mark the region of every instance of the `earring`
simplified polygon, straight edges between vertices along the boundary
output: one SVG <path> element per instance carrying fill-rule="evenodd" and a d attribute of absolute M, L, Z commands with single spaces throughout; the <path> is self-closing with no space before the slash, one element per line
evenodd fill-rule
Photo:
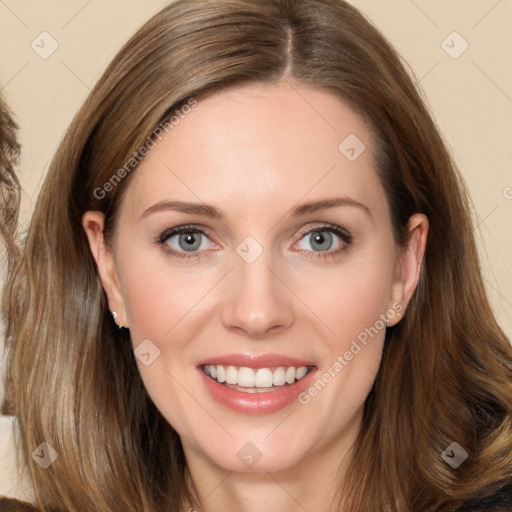
<path fill-rule="evenodd" d="M 125 326 L 117 323 L 117 319 L 118 315 L 117 312 L 113 311 L 111 311 L 112 316 L 115 322 L 119 329 L 125 328 Z"/>
<path fill-rule="evenodd" d="M 397 313 L 398 318 L 399 317 L 401 317 L 403 316 L 399 313 Z"/>

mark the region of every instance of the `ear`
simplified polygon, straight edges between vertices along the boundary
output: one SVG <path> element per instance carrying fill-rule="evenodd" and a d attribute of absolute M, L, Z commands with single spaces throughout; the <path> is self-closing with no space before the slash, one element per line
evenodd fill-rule
<path fill-rule="evenodd" d="M 401 250 L 394 280 L 391 291 L 391 301 L 390 308 L 402 313 L 399 315 L 403 316 L 405 310 L 417 286 L 424 258 L 426 248 L 429 225 L 428 218 L 423 214 L 418 213 L 411 216 L 408 223 L 409 233 L 409 241 L 405 247 Z M 392 325 L 398 322 L 401 318 L 397 315 L 394 319 L 389 321 L 387 325 Z"/>
<path fill-rule="evenodd" d="M 104 237 L 104 213 L 99 211 L 87 211 L 82 218 L 82 224 L 88 238 L 90 248 L 93 256 L 96 263 L 101 282 L 107 296 L 110 311 L 118 313 L 115 321 L 119 327 L 127 327 L 126 312 L 113 253 L 111 249 L 107 244 Z"/>

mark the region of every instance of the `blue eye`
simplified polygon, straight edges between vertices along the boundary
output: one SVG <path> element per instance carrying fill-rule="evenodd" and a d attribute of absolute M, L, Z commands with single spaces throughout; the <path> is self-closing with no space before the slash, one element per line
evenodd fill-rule
<path fill-rule="evenodd" d="M 202 230 L 197 227 L 191 226 L 181 226 L 179 227 L 170 229 L 164 232 L 159 238 L 159 243 L 168 246 L 172 254 L 178 257 L 184 257 L 197 256 L 196 252 L 208 249 L 208 237 Z"/>
<path fill-rule="evenodd" d="M 166 230 L 158 237 L 157 241 L 171 256 L 179 258 L 198 258 L 205 256 L 204 252 L 216 246 L 199 226 L 185 225 Z M 303 232 L 301 238 L 296 244 L 303 253 L 310 253 L 307 257 L 318 258 L 333 258 L 351 245 L 352 237 L 346 230 L 334 225 L 324 225 Z"/>
<path fill-rule="evenodd" d="M 321 253 L 327 253 L 330 255 L 334 254 L 347 248 L 351 244 L 352 238 L 350 234 L 344 230 L 336 226 L 320 226 L 322 227 L 315 228 L 306 232 L 298 243 L 300 249 Z M 319 256 L 325 256 L 328 254 L 319 254 Z"/>

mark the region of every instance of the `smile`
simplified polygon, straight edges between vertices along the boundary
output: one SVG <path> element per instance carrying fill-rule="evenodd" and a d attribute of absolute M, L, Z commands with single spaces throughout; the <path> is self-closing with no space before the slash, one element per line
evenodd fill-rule
<path fill-rule="evenodd" d="M 202 372 L 216 382 L 234 390 L 247 393 L 262 393 L 278 391 L 284 387 L 294 384 L 306 376 L 312 368 L 307 366 L 293 367 L 295 366 L 285 366 L 261 368 L 240 367 L 229 365 L 202 365 Z"/>
<path fill-rule="evenodd" d="M 214 356 L 199 362 L 197 368 L 200 379 L 205 390 L 211 399 L 222 407 L 243 415 L 260 415 L 271 414 L 297 403 L 299 394 L 308 388 L 314 380 L 318 369 L 317 365 L 311 360 L 302 360 L 278 354 L 251 355 L 245 354 L 230 354 L 222 356 Z"/>

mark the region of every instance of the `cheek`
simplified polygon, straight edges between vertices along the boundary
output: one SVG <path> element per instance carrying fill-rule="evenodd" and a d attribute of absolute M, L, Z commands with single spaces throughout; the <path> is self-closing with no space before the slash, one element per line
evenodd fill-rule
<path fill-rule="evenodd" d="M 322 323 L 328 326 L 331 334 L 323 338 L 322 356 L 322 367 L 318 369 L 316 381 L 299 398 L 299 402 L 304 408 L 304 414 L 308 414 L 310 428 L 315 431 L 322 430 L 326 439 L 332 438 L 362 414 L 362 408 L 374 382 L 380 366 L 386 330 L 386 311 L 392 318 L 393 311 L 388 311 L 393 272 L 393 264 L 383 262 L 381 258 L 366 258 L 347 266 L 324 280 L 317 276 L 317 283 L 322 283 L 321 291 L 316 287 L 316 293 L 310 292 L 304 300 L 312 304 L 311 310 L 319 313 Z M 325 422 L 326 417 L 330 418 L 329 422 Z"/>
<path fill-rule="evenodd" d="M 369 250 L 362 254 L 353 256 L 336 268 L 310 274 L 306 280 L 303 275 L 297 279 L 296 289 L 303 300 L 328 328 L 331 333 L 331 349 L 338 351 L 343 350 L 354 339 L 366 330 L 376 326 L 379 331 L 385 330 L 385 325 L 381 319 L 388 309 L 394 274 L 394 257 L 385 247 L 380 250 Z"/>
<path fill-rule="evenodd" d="M 197 345 L 209 319 L 205 317 L 215 284 L 219 279 L 219 269 L 201 267 L 200 272 L 198 267 L 171 265 L 165 257 L 134 249 L 120 256 L 118 263 L 119 274 L 126 313 L 133 346 L 137 353 L 137 347 L 143 343 L 151 348 L 151 363 L 146 366 L 137 360 L 138 367 L 145 386 L 153 401 L 172 425 L 180 431 L 187 428 L 181 424 L 187 417 L 186 410 L 190 408 L 190 396 L 183 392 L 182 383 L 196 383 L 197 377 L 195 368 Z M 153 352 L 158 355 L 153 361 Z"/>
<path fill-rule="evenodd" d="M 133 341 L 135 345 L 143 339 L 147 338 L 166 341 L 183 322 L 187 323 L 187 315 L 200 306 L 201 300 L 215 281 L 214 271 L 200 271 L 200 278 L 197 270 L 192 267 L 171 267 L 165 256 L 157 255 L 153 252 L 139 252 L 135 250 L 120 259 L 120 278 L 127 317 Z"/>
<path fill-rule="evenodd" d="M 189 350 L 200 331 L 199 323 L 194 321 L 202 304 L 201 299 L 212 286 L 207 275 L 203 272 L 199 280 L 197 272 L 186 268 L 169 270 L 169 265 L 164 258 L 155 257 L 151 261 L 151 255 L 134 250 L 120 258 L 119 270 L 123 297 L 133 346 L 137 354 L 137 347 L 144 346 L 150 348 L 143 350 L 150 353 L 148 364 L 144 364 L 142 359 L 136 361 L 146 390 L 154 403 L 171 425 L 179 432 L 185 432 L 191 428 L 189 411 L 193 402 L 189 394 L 183 391 L 183 384 L 190 388 L 190 382 L 195 382 L 195 367 Z"/>

